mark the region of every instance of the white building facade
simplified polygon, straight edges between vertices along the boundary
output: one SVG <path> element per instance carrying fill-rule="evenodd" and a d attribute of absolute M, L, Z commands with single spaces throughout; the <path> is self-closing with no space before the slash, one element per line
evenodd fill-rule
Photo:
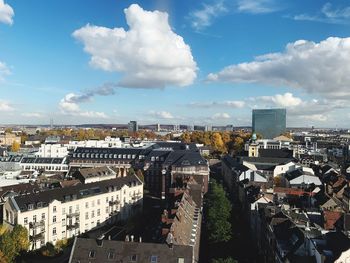
<path fill-rule="evenodd" d="M 4 224 L 12 227 L 17 224 L 22 225 L 28 229 L 31 245 L 31 249 L 36 249 L 41 247 L 47 242 L 51 242 L 54 244 L 59 240 L 71 237 L 98 227 L 108 222 L 112 222 L 118 220 L 125 220 L 137 212 L 142 208 L 143 193 L 143 183 L 134 175 L 88 184 L 84 184 L 60 189 L 56 189 L 12 197 L 7 200 L 3 207 Z"/>

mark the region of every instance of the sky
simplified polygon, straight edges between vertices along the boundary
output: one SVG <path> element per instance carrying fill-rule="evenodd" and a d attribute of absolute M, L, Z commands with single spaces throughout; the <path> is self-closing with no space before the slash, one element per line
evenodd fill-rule
<path fill-rule="evenodd" d="M 287 108 L 287 127 L 327 127 L 350 128 L 350 1 L 342 0 L 325 1 L 285 0 L 149 0 L 145 1 L 113 0 L 0 0 L 0 124 L 49 124 L 51 117 L 56 124 L 111 123 L 126 123 L 132 119 L 142 124 L 160 124 L 231 125 L 251 125 L 251 110 L 257 108 Z"/>

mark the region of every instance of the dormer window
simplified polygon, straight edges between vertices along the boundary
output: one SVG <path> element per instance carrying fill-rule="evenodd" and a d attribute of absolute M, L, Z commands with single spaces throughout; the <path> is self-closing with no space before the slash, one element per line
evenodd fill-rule
<path fill-rule="evenodd" d="M 28 204 L 28 210 L 33 210 L 34 208 L 34 204 Z"/>
<path fill-rule="evenodd" d="M 130 261 L 132 262 L 136 262 L 137 260 L 137 256 L 138 255 L 134 254 L 130 256 Z"/>
<path fill-rule="evenodd" d="M 95 258 L 96 254 L 96 251 L 92 250 L 89 252 L 89 258 Z"/>
<path fill-rule="evenodd" d="M 158 256 L 152 255 L 150 261 L 152 263 L 157 263 L 158 261 Z"/>

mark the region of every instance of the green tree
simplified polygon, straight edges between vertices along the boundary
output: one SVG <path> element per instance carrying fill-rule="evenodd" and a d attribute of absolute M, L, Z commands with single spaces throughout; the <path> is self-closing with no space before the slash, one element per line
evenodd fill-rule
<path fill-rule="evenodd" d="M 214 243 L 221 242 L 225 242 L 231 239 L 232 234 L 230 221 L 231 215 L 231 204 L 227 197 L 225 192 L 222 186 L 217 183 L 214 179 L 211 183 L 210 190 L 208 197 L 208 217 L 207 215 L 208 223 L 207 225 L 209 234 L 209 240 Z"/>

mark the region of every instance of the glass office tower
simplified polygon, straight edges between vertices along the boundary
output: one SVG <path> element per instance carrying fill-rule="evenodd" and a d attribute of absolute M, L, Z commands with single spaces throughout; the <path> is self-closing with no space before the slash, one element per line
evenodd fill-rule
<path fill-rule="evenodd" d="M 278 136 L 282 134 L 286 131 L 286 109 L 254 109 L 252 113 L 252 129 L 254 133 L 257 133 L 262 135 L 264 139 L 271 139 Z"/>

